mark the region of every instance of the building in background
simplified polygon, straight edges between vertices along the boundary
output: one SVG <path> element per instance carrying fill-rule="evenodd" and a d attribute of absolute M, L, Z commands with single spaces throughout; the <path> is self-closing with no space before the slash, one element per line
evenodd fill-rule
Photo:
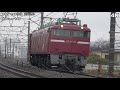
<path fill-rule="evenodd" d="M 99 55 L 101 57 L 107 59 L 105 60 L 109 60 L 109 52 L 105 51 L 92 51 L 91 53 Z M 120 65 L 120 51 L 115 51 L 115 62 L 113 63 L 118 64 Z"/>

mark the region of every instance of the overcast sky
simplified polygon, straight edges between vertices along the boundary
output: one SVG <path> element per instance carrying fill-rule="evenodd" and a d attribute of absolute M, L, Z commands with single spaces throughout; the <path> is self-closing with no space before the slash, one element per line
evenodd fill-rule
<path fill-rule="evenodd" d="M 77 17 L 79 19 L 80 19 L 82 24 L 87 24 L 88 26 L 91 30 L 91 41 L 93 41 L 98 40 L 96 39 L 103 37 L 101 38 L 108 39 L 109 37 L 109 33 L 108 33 L 110 29 L 110 12 L 78 12 Z M 54 17 L 61 17 L 61 13 L 59 14 L 54 15 Z"/>
<path fill-rule="evenodd" d="M 110 13 L 112 12 L 78 12 L 77 17 L 79 19 L 80 19 L 82 24 L 87 24 L 88 26 L 91 30 L 91 41 L 95 41 L 100 38 L 102 38 L 106 40 L 110 39 L 109 38 L 110 24 Z M 61 14 L 62 13 L 59 13 L 52 16 L 56 17 L 62 17 Z M 119 26 L 120 26 L 120 18 L 116 18 L 116 21 Z M 120 31 L 120 27 L 119 29 L 116 25 L 116 31 Z M 117 40 L 120 35 L 118 34 L 116 34 L 116 35 Z M 118 11 L 117 13 L 119 13 Z"/>
<path fill-rule="evenodd" d="M 109 38 L 110 24 L 110 12 L 78 12 L 77 17 L 79 19 L 80 19 L 82 24 L 87 24 L 88 26 L 91 30 L 91 41 L 95 41 L 100 38 L 102 38 L 106 40 L 110 39 Z M 63 17 L 63 12 L 59 12 L 59 13 L 57 12 L 55 12 L 49 15 L 49 17 L 51 17 L 58 18 Z M 33 24 L 35 25 L 31 24 L 31 30 L 32 32 L 35 28 L 36 30 L 37 25 L 35 24 Z M 120 18 L 117 18 L 116 20 L 118 25 L 120 25 Z M 23 23 L 19 21 L 19 23 L 13 23 L 16 25 L 22 24 Z M 44 15 L 45 16 L 51 12 L 45 12 Z M 120 28 L 116 27 L 116 31 L 120 31 Z M 6 22 L 3 24 L 5 25 L 8 23 Z M 118 33 L 117 37 L 120 36 Z M 27 35 L 27 33 L 26 31 L 28 30 L 25 31 Z M 37 16 L 40 17 L 40 16 L 41 15 Z M 37 17 L 36 20 L 38 19 Z M 39 20 L 38 22 L 40 22 Z"/>
<path fill-rule="evenodd" d="M 88 26 L 91 30 L 91 41 L 94 41 L 102 37 L 104 39 L 108 39 L 109 37 L 109 33 L 108 33 L 110 29 L 110 13 L 109 12 L 105 13 L 99 12 L 88 12 L 84 13 L 78 13 L 78 18 L 81 19 L 83 25 L 84 23 L 87 24 L 88 24 Z"/>

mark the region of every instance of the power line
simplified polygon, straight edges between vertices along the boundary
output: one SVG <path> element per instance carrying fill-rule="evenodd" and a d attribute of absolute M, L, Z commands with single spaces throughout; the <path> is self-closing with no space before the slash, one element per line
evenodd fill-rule
<path fill-rule="evenodd" d="M 44 17 L 46 17 L 53 13 L 54 12 L 51 12 Z"/>
<path fill-rule="evenodd" d="M 117 25 L 120 29 L 120 27 L 117 23 L 116 21 L 116 27 Z"/>

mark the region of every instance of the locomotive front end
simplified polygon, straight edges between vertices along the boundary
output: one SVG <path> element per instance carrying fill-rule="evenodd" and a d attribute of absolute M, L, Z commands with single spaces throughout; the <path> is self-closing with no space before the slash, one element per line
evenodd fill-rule
<path fill-rule="evenodd" d="M 53 25 L 52 24 L 49 28 L 45 28 L 40 30 L 35 30 L 30 36 L 31 40 L 30 41 L 30 47 L 31 45 L 30 52 L 31 50 L 30 54 L 31 58 L 30 59 L 31 64 L 40 67 L 48 67 L 52 68 L 53 66 L 59 68 L 57 69 L 62 69 L 72 71 L 81 71 L 84 67 L 85 69 L 86 62 L 86 58 L 89 54 L 90 46 L 90 30 L 85 23 L 82 27 L 80 20 L 76 19 L 71 19 L 67 18 L 67 19 L 58 20 L 58 22 Z"/>
<path fill-rule="evenodd" d="M 51 54 L 51 64 L 55 65 L 59 65 L 65 67 L 66 69 L 74 71 L 75 70 L 79 70 L 79 71 L 83 68 L 85 68 L 86 62 L 86 58 L 89 54 L 90 44 L 90 30 L 85 23 L 83 26 L 79 25 L 78 25 L 72 21 L 72 24 L 71 22 L 69 23 L 61 23 L 63 24 L 54 25 L 54 26 L 50 28 L 50 29 L 49 46 L 49 48 L 48 46 L 49 51 Z"/>

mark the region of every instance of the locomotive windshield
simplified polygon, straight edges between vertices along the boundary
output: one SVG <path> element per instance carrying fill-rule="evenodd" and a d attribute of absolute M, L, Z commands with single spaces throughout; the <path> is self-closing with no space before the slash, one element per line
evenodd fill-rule
<path fill-rule="evenodd" d="M 52 30 L 52 34 L 51 32 L 52 35 L 61 36 L 70 36 L 70 30 Z"/>
<path fill-rule="evenodd" d="M 70 30 L 65 30 L 55 29 L 57 30 L 52 30 L 51 35 L 60 36 L 68 36 L 82 38 L 89 38 L 90 36 L 90 32 L 89 31 L 85 31 L 75 30 L 76 31 Z M 71 34 L 72 33 L 74 34 Z"/>
<path fill-rule="evenodd" d="M 86 31 L 84 33 L 84 38 L 90 38 L 90 32 Z"/>
<path fill-rule="evenodd" d="M 73 37 L 78 37 L 83 38 L 84 32 L 82 31 L 73 31 Z"/>
<path fill-rule="evenodd" d="M 89 38 L 90 36 L 90 32 L 86 31 L 73 31 L 73 37 L 85 38 Z"/>

